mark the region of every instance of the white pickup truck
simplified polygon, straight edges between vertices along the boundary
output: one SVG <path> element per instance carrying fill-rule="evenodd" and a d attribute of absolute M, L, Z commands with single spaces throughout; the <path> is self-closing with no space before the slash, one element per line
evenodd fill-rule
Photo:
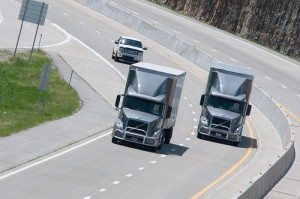
<path fill-rule="evenodd" d="M 144 50 L 147 50 L 147 48 L 143 46 L 142 42 L 138 39 L 132 37 L 122 36 L 119 39 L 114 42 L 114 45 L 112 55 L 112 60 L 113 58 L 116 62 L 117 61 L 121 60 L 132 63 L 138 62 L 142 62 L 143 60 L 143 54 Z"/>

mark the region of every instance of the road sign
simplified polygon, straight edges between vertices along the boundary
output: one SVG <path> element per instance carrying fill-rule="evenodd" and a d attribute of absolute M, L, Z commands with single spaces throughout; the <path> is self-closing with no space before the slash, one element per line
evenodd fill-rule
<path fill-rule="evenodd" d="M 41 91 L 46 89 L 49 77 L 51 66 L 49 63 L 45 63 L 43 66 L 43 69 L 41 73 L 39 85 L 38 89 L 41 90 Z"/>
<path fill-rule="evenodd" d="M 45 20 L 48 9 L 48 4 L 45 3 L 32 0 L 23 0 L 21 8 L 19 15 L 19 20 L 25 21 L 36 24 L 43 25 L 44 25 Z"/>
<path fill-rule="evenodd" d="M 47 4 L 44 2 L 40 2 L 32 0 L 23 0 L 21 8 L 19 15 L 19 19 L 22 20 L 21 26 L 20 29 L 18 36 L 16 47 L 14 53 L 14 57 L 16 54 L 20 37 L 21 34 L 24 21 L 37 24 L 37 26 L 31 51 L 30 56 L 30 61 L 31 59 L 31 58 L 35 42 L 37 33 L 38 31 L 39 25 L 44 25 L 45 20 L 48 9 L 48 4 Z"/>

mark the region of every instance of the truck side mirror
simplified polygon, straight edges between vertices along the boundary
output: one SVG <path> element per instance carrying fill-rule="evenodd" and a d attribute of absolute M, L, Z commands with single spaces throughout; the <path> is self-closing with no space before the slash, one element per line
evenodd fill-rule
<path fill-rule="evenodd" d="M 118 108 L 119 106 L 120 101 L 121 97 L 120 93 L 119 95 L 117 95 L 115 103 L 115 107 Z"/>
<path fill-rule="evenodd" d="M 201 97 L 200 104 L 202 106 L 204 102 L 205 96 L 206 95 L 202 95 Z"/>
<path fill-rule="evenodd" d="M 168 106 L 166 116 L 166 118 L 170 118 L 172 111 L 172 107 L 170 106 Z"/>
<path fill-rule="evenodd" d="M 147 50 L 147 47 L 143 47 L 143 50 Z"/>
<path fill-rule="evenodd" d="M 113 43 L 118 44 L 118 40 L 117 40 Z"/>
<path fill-rule="evenodd" d="M 249 116 L 251 112 L 252 107 L 253 106 L 249 105 L 248 104 L 247 109 L 246 115 Z"/>

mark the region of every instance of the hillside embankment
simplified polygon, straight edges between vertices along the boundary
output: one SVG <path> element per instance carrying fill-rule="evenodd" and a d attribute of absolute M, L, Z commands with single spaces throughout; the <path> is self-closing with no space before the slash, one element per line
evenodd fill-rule
<path fill-rule="evenodd" d="M 248 39 L 263 45 L 280 52 L 286 55 L 300 59 L 300 0 L 148 0 L 155 3 L 169 7 L 171 9 L 194 18 L 205 22 L 216 27 L 233 33 L 244 38 Z"/>

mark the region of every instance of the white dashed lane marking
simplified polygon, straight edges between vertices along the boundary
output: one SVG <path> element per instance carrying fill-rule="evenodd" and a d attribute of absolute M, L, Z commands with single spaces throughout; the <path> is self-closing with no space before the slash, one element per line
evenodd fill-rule
<path fill-rule="evenodd" d="M 163 158 L 167 156 L 167 155 L 164 154 L 160 156 Z"/>
<path fill-rule="evenodd" d="M 210 49 L 213 51 L 217 53 L 218 52 L 220 52 L 214 49 Z"/>
<path fill-rule="evenodd" d="M 87 196 L 82 199 L 91 199 L 93 197 L 89 196 Z"/>
<path fill-rule="evenodd" d="M 101 34 L 99 31 L 95 30 L 95 31 L 97 34 Z"/>
<path fill-rule="evenodd" d="M 190 141 L 190 138 L 186 138 L 186 141 Z"/>
<path fill-rule="evenodd" d="M 107 190 L 104 188 L 102 188 L 98 191 L 101 192 L 105 192 Z"/>
<path fill-rule="evenodd" d="M 116 6 L 119 5 L 117 3 L 110 1 L 110 3 Z"/>
<path fill-rule="evenodd" d="M 300 94 L 299 94 L 296 96 L 300 98 Z"/>
<path fill-rule="evenodd" d="M 189 98 L 185 97 L 183 98 L 186 100 Z"/>
<path fill-rule="evenodd" d="M 191 135 L 195 135 L 195 132 L 191 132 Z"/>
<path fill-rule="evenodd" d="M 197 119 L 194 119 L 195 122 L 197 122 Z"/>
<path fill-rule="evenodd" d="M 144 167 L 141 167 L 137 169 L 140 170 L 140 171 L 146 169 Z"/>
<path fill-rule="evenodd" d="M 119 181 L 115 181 L 111 183 L 115 185 L 120 184 L 120 182 Z"/>
<path fill-rule="evenodd" d="M 149 163 L 153 164 L 156 164 L 158 162 L 154 160 Z"/>
<path fill-rule="evenodd" d="M 196 114 L 194 110 L 192 113 L 195 114 Z"/>
<path fill-rule="evenodd" d="M 196 129 L 197 127 L 198 126 L 194 126 L 192 127 Z"/>
<path fill-rule="evenodd" d="M 133 176 L 131 175 L 133 174 L 127 174 L 126 177 L 128 177 L 128 178 Z"/>
<path fill-rule="evenodd" d="M 65 16 L 69 16 L 67 13 L 63 12 L 63 13 Z"/>
<path fill-rule="evenodd" d="M 231 60 L 235 62 L 236 62 L 236 60 L 232 58 L 229 59 Z"/>
<path fill-rule="evenodd" d="M 80 22 L 81 25 L 85 25 L 85 23 L 84 22 Z"/>
<path fill-rule="evenodd" d="M 266 79 L 271 80 L 271 78 L 267 76 L 265 76 Z"/>
<path fill-rule="evenodd" d="M 282 88 L 287 89 L 287 87 L 283 85 L 281 85 Z"/>
<path fill-rule="evenodd" d="M 188 105 L 191 107 L 193 107 L 193 105 L 191 104 Z"/>

